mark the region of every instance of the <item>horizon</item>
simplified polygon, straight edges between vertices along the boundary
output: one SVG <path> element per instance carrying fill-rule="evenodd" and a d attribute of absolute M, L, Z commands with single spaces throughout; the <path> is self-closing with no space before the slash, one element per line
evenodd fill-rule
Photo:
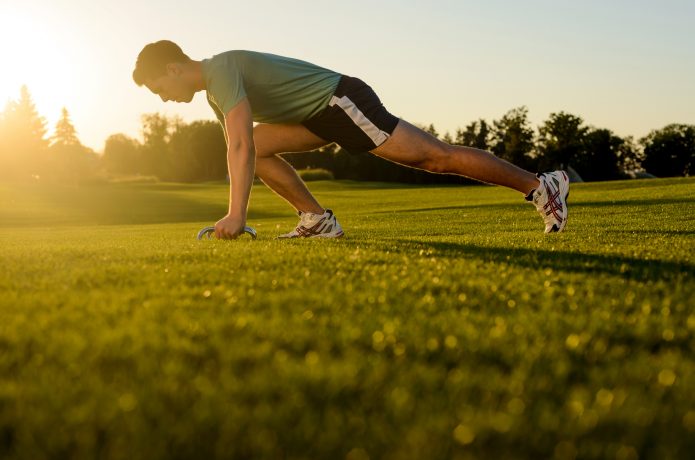
<path fill-rule="evenodd" d="M 520 6 L 497 0 L 483 4 L 440 0 L 426 6 L 387 0 L 375 5 L 359 0 L 350 13 L 314 0 L 306 0 L 290 5 L 267 2 L 260 5 L 220 4 L 221 13 L 210 17 L 209 11 L 184 5 L 169 11 L 161 0 L 144 5 L 128 0 L 123 7 L 93 4 L 84 0 L 69 0 L 59 7 L 45 0 L 28 0 L 19 6 L 0 3 L 0 44 L 14 43 L 3 52 L 14 66 L 0 76 L 0 102 L 17 99 L 21 85 L 26 84 L 50 136 L 63 106 L 67 108 L 82 144 L 102 153 L 106 137 L 119 132 L 140 140 L 141 116 L 149 112 L 181 117 L 184 122 L 216 119 L 199 93 L 190 104 L 164 103 L 144 88 L 137 87 L 130 77 L 137 55 L 145 44 L 164 38 L 175 40 L 196 61 L 230 49 L 249 49 L 296 57 L 364 80 L 374 88 L 390 112 L 413 123 L 435 126 L 442 136 L 481 118 L 491 122 L 515 107 L 526 106 L 534 130 L 552 113 L 565 112 L 581 117 L 587 126 L 608 129 L 622 137 L 640 138 L 671 123 L 695 124 L 695 84 L 690 77 L 695 71 L 695 39 L 688 29 L 695 16 L 695 6 L 684 1 L 670 0 L 657 5 L 619 0 L 608 6 L 593 0 L 579 6 L 538 0 Z M 338 23 L 325 19 L 341 17 L 340 24 L 357 24 L 348 41 Z M 245 15 L 251 19 L 230 25 L 226 18 Z M 132 32 L 122 37 L 120 26 L 129 21 Z M 370 16 L 359 15 L 360 6 L 370 9 Z M 275 15 L 267 16 L 268 3 L 273 5 Z"/>

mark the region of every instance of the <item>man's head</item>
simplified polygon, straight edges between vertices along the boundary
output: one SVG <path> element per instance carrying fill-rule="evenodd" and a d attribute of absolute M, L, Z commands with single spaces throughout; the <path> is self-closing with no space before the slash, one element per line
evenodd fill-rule
<path fill-rule="evenodd" d="M 138 56 L 132 78 L 139 87 L 144 85 L 154 93 L 160 96 L 163 101 L 190 102 L 197 90 L 189 72 L 192 61 L 177 44 L 167 40 L 162 40 L 146 45 Z"/>

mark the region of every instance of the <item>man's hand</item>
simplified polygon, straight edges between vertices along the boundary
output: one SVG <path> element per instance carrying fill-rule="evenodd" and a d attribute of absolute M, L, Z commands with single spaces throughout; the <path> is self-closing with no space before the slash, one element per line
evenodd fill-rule
<path fill-rule="evenodd" d="M 215 225 L 215 236 L 219 239 L 234 239 L 243 234 L 246 223 L 245 219 L 244 219 L 227 214 L 227 215 L 218 221 Z"/>

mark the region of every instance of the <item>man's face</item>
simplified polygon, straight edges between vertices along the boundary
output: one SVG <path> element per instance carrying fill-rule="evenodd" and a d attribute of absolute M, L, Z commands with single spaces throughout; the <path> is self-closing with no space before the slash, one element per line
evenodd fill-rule
<path fill-rule="evenodd" d="M 160 77 L 146 80 L 145 84 L 151 92 L 159 96 L 165 102 L 170 101 L 190 103 L 195 93 L 196 92 L 188 87 L 185 80 L 181 76 L 180 68 L 170 65 L 168 65 L 166 74 Z"/>

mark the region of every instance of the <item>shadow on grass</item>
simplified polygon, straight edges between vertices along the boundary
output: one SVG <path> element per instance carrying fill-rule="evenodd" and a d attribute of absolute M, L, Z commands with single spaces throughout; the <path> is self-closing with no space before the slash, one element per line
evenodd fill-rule
<path fill-rule="evenodd" d="M 678 187 L 689 184 L 695 183 L 695 178 L 674 177 L 672 178 L 645 179 L 634 179 L 611 181 L 585 182 L 583 183 L 573 183 L 571 187 L 587 188 L 591 188 L 597 185 L 606 191 L 622 190 L 639 188 L 642 189 L 677 186 Z"/>
<path fill-rule="evenodd" d="M 458 243 L 405 240 L 397 240 L 402 252 L 413 252 L 421 250 L 434 250 L 436 257 L 461 258 L 473 258 L 487 262 L 508 264 L 533 269 L 541 269 L 550 268 L 557 271 L 611 275 L 639 281 L 672 281 L 677 278 L 690 277 L 695 273 L 695 265 L 683 262 L 676 262 L 657 260 L 649 260 L 623 256 L 578 253 L 566 251 L 552 251 L 541 249 L 492 247 Z M 383 243 L 374 245 L 383 247 Z"/>
<path fill-rule="evenodd" d="M 695 207 L 695 199 L 677 199 L 667 198 L 650 200 L 638 199 L 609 200 L 601 201 L 579 201 L 575 202 L 571 200 L 568 203 L 570 212 L 575 208 L 601 208 L 610 207 L 623 208 L 627 206 L 636 206 L 648 208 L 655 206 L 670 205 L 686 206 L 691 205 Z M 517 202 L 507 202 L 483 203 L 430 207 L 398 208 L 372 212 L 376 214 L 411 213 L 442 211 L 462 211 L 479 209 L 502 210 L 512 210 L 520 205 L 524 205 L 522 209 L 534 209 L 529 204 L 522 201 Z"/>
<path fill-rule="evenodd" d="M 9 210 L 0 210 L 0 219 L 3 227 L 20 227 L 92 224 L 103 225 L 124 225 L 174 223 L 208 221 L 213 223 L 227 213 L 226 194 L 221 195 L 221 199 L 207 200 L 210 187 L 172 184 L 151 185 L 68 188 L 70 187 L 34 189 L 30 200 Z M 248 215 L 249 219 L 258 219 L 280 217 L 286 217 L 288 214 L 251 208 Z"/>
<path fill-rule="evenodd" d="M 500 207 L 509 208 L 514 205 L 508 204 L 502 205 L 496 204 L 498 205 L 489 204 L 491 205 L 469 205 L 447 206 L 420 208 L 408 208 L 406 209 L 396 208 L 388 210 L 376 211 L 372 214 L 383 214 L 406 213 L 433 212 L 431 211 L 462 211 L 469 210 L 481 207 Z"/>
<path fill-rule="evenodd" d="M 608 233 L 616 233 L 629 235 L 632 234 L 637 234 L 652 235 L 656 236 L 660 235 L 677 236 L 686 236 L 695 235 L 695 230 L 604 230 Z"/>
<path fill-rule="evenodd" d="M 574 207 L 607 207 L 636 206 L 643 206 L 648 207 L 652 206 L 671 205 L 675 204 L 680 206 L 687 205 L 695 205 L 695 199 L 681 198 L 661 198 L 652 200 L 636 199 L 611 200 L 599 201 L 581 201 L 574 203 L 570 200 L 568 204 L 570 210 Z"/>

